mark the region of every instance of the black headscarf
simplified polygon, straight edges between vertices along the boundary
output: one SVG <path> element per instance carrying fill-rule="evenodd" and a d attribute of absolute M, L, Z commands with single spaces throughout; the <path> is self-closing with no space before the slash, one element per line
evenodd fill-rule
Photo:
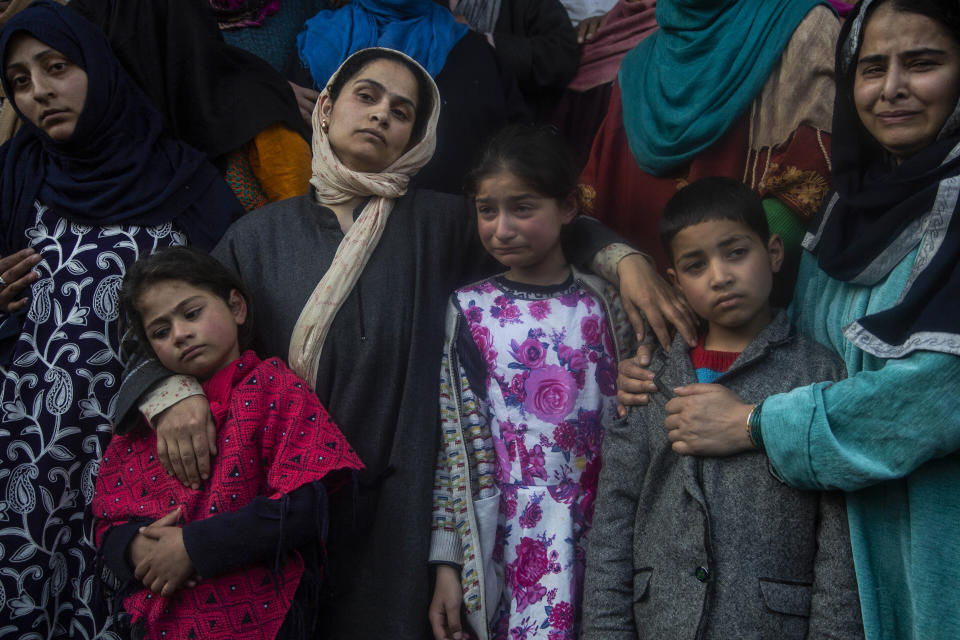
<path fill-rule="evenodd" d="M 267 63 L 254 55 L 224 42 L 207 4 L 194 0 L 72 0 L 68 5 L 105 31 L 115 54 L 133 78 L 166 117 L 171 135 L 183 140 L 217 160 L 252 140 L 259 132 L 276 123 L 282 123 L 309 141 L 311 132 L 300 114 L 293 92 L 286 80 Z"/>
<path fill-rule="evenodd" d="M 201 152 L 163 135 L 162 117 L 119 64 L 102 32 L 81 16 L 49 0 L 38 0 L 9 21 L 0 35 L 0 57 L 5 63 L 10 40 L 17 33 L 27 33 L 58 51 L 87 72 L 87 96 L 72 136 L 58 143 L 24 117 L 13 99 L 11 103 L 23 122 L 20 132 L 0 149 L 0 208 L 2 256 L 22 248 L 25 229 L 35 221 L 37 200 L 71 222 L 99 226 L 122 223 L 149 226 L 175 222 L 195 244 L 209 249 L 218 240 L 240 208 L 234 196 Z M 15 97 L 4 72 L 0 74 L 5 95 Z M 198 208 L 203 210 L 203 216 L 195 215 Z"/>
<path fill-rule="evenodd" d="M 935 142 L 898 164 L 864 129 L 854 105 L 852 91 L 856 62 L 862 44 L 864 17 L 873 0 L 864 0 L 842 29 L 837 49 L 837 86 L 832 143 L 834 192 L 804 241 L 804 246 L 816 254 L 820 268 L 833 278 L 866 286 L 876 285 L 914 249 L 921 247 L 904 293 L 892 308 L 860 319 L 844 329 L 845 336 L 863 350 L 881 358 L 897 358 L 918 350 L 936 351 L 960 355 L 960 103 L 946 121 Z M 960 41 L 960 33 L 954 32 L 953 37 Z"/>

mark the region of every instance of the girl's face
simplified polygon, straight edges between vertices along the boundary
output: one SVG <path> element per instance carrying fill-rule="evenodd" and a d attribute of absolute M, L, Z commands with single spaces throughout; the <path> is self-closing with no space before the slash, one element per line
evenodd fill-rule
<path fill-rule="evenodd" d="M 164 280 L 148 286 L 140 296 L 137 305 L 148 341 L 160 361 L 166 368 L 179 374 L 192 375 L 200 379 L 206 379 L 239 357 L 238 328 L 246 319 L 247 311 L 245 299 L 233 289 L 227 302 L 210 291 L 179 280 Z"/>
<path fill-rule="evenodd" d="M 409 147 L 413 128 L 417 115 L 417 81 L 411 71 L 398 62 L 387 59 L 377 59 L 364 66 L 355 76 L 346 82 L 335 102 L 326 95 L 322 96 L 320 103 L 321 114 L 329 123 L 328 136 L 331 147 L 342 163 L 354 171 L 369 172 L 381 172 L 395 162 Z"/>
<path fill-rule="evenodd" d="M 88 79 L 85 71 L 68 59 L 65 55 L 27 34 L 19 34 L 11 38 L 7 48 L 4 71 L 14 102 L 25 118 L 39 128 L 55 141 L 61 142 L 71 138 L 86 101 Z"/>
<path fill-rule="evenodd" d="M 478 216 L 478 229 L 481 241 L 488 252 L 509 269 L 508 277 L 513 280 L 530 284 L 557 284 L 567 276 L 566 263 L 560 243 L 561 227 L 573 219 L 577 211 L 576 200 L 572 194 L 562 202 L 540 194 L 508 170 L 502 170 L 479 181 L 475 200 Z"/>
<path fill-rule="evenodd" d="M 919 152 L 935 140 L 947 119 L 955 109 L 960 95 L 960 46 L 943 25 L 923 15 L 897 11 L 888 4 L 877 8 L 866 25 L 855 71 L 853 93 L 858 114 L 865 128 L 883 148 L 900 160 Z"/>

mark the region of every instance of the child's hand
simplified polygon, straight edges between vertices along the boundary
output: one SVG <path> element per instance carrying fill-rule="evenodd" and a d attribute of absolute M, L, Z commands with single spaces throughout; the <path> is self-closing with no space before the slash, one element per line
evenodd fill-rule
<path fill-rule="evenodd" d="M 653 373 L 648 369 L 653 351 L 653 345 L 646 343 L 639 346 L 635 357 L 622 360 L 619 364 L 617 385 L 618 411 L 620 416 L 625 417 L 628 406 L 646 406 L 649 402 L 649 394 L 657 392 Z"/>
<path fill-rule="evenodd" d="M 157 544 L 155 540 L 146 536 L 139 532 L 130 542 L 127 551 L 127 558 L 129 565 L 135 568 L 146 560 L 149 554 Z M 179 516 L 180 510 L 178 508 L 159 519 L 155 521 L 150 525 L 168 526 L 175 525 Z"/>
<path fill-rule="evenodd" d="M 156 545 L 156 541 L 152 540 L 139 532 L 131 541 L 128 548 L 128 559 L 130 566 L 135 568 L 145 561 Z"/>
<path fill-rule="evenodd" d="M 179 508 L 163 518 L 140 530 L 140 534 L 154 543 L 136 566 L 134 576 L 152 591 L 166 597 L 172 596 L 195 572 L 184 545 L 181 527 L 170 525 L 170 519 L 174 523 L 179 516 Z"/>
<path fill-rule="evenodd" d="M 462 594 L 460 580 L 458 573 L 454 568 L 444 565 L 438 565 L 433 599 L 430 605 L 428 614 L 435 640 L 461 640 L 466 638 L 467 634 L 462 630 L 460 613 L 462 601 Z"/>

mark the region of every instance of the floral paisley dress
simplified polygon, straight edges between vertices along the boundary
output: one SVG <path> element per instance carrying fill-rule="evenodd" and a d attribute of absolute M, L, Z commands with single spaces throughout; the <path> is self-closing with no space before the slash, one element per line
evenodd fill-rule
<path fill-rule="evenodd" d="M 497 484 L 502 494 L 493 557 L 504 566 L 504 588 L 492 628 L 496 638 L 558 640 L 578 637 L 584 562 L 599 471 L 604 421 L 615 414 L 616 351 L 602 301 L 573 279 L 553 287 L 522 286 L 499 277 L 458 291 L 456 296 L 472 336 L 486 364 L 490 420 L 497 460 Z"/>
<path fill-rule="evenodd" d="M 122 372 L 118 328 L 118 294 L 126 267 L 139 257 L 173 244 L 184 244 L 186 238 L 169 224 L 156 227 L 118 226 L 92 227 L 68 222 L 38 203 L 35 225 L 26 229 L 27 243 L 44 257 L 36 269 L 41 277 L 30 287 L 28 312 L 20 318 L 1 314 L 0 412 L 0 637 L 28 639 L 118 637 L 107 626 L 103 608 L 93 606 L 95 551 L 90 542 L 88 506 L 91 502 L 99 460 L 113 432 L 109 417 Z"/>

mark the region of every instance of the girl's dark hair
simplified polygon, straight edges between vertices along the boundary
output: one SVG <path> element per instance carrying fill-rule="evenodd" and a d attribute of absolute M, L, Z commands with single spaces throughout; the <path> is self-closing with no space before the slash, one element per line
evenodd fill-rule
<path fill-rule="evenodd" d="M 543 195 L 561 201 L 573 194 L 579 211 L 583 207 L 583 202 L 578 183 L 580 168 L 574 153 L 562 135 L 552 126 L 516 124 L 507 126 L 494 135 L 485 146 L 467 177 L 465 190 L 468 195 L 475 196 L 480 182 L 494 173 L 505 171 L 512 173 Z"/>
<path fill-rule="evenodd" d="M 134 349 L 145 355 L 153 356 L 138 308 L 138 301 L 148 287 L 162 281 L 180 281 L 211 292 L 228 304 L 231 291 L 236 289 L 246 302 L 247 314 L 245 322 L 238 327 L 238 341 L 241 351 L 249 346 L 253 336 L 253 312 L 248 294 L 240 278 L 208 254 L 191 247 L 178 246 L 163 249 L 149 256 L 140 259 L 127 270 L 119 296 L 121 310 L 128 331 L 134 338 Z"/>
<path fill-rule="evenodd" d="M 421 140 L 426 124 L 433 109 L 433 93 L 431 89 L 431 80 L 421 67 L 413 63 L 406 57 L 395 51 L 376 48 L 371 48 L 358 51 L 347 59 L 340 68 L 334 79 L 326 88 L 328 95 L 333 102 L 337 100 L 344 86 L 352 79 L 368 64 L 381 59 L 397 62 L 411 71 L 417 83 L 417 103 L 416 116 L 411 136 L 410 147 Z"/>
<path fill-rule="evenodd" d="M 760 197 L 745 185 L 735 179 L 723 177 L 708 177 L 696 181 L 681 189 L 670 198 L 663 211 L 660 224 L 660 237 L 662 245 L 672 265 L 673 259 L 672 242 L 676 235 L 685 228 L 709 221 L 718 220 L 729 220 L 743 224 L 757 234 L 765 244 L 770 239 L 770 230 Z"/>

